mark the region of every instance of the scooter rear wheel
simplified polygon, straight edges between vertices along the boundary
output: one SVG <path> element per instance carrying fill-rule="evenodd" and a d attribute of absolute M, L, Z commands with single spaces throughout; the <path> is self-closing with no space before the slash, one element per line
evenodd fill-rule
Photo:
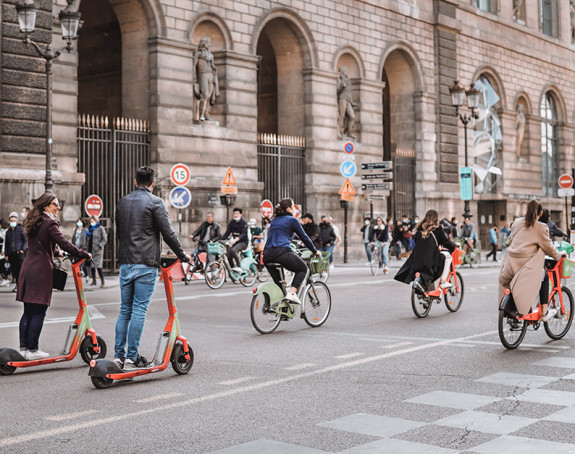
<path fill-rule="evenodd" d="M 97 342 L 100 352 L 96 353 L 92 345 L 92 340 L 91 336 L 86 336 L 83 340 L 80 346 L 80 353 L 83 360 L 86 364 L 90 364 L 91 359 L 100 359 L 104 358 L 107 352 L 107 347 L 105 342 L 102 337 L 96 335 Z"/>
<path fill-rule="evenodd" d="M 193 365 L 194 360 L 194 356 L 193 351 L 190 345 L 188 344 L 190 359 L 188 362 L 185 358 L 185 354 L 183 344 L 177 343 L 174 347 L 171 357 L 172 366 L 175 372 L 180 375 L 187 374 L 191 369 Z"/>
<path fill-rule="evenodd" d="M 91 379 L 93 385 L 98 389 L 104 389 L 109 388 L 112 384 L 114 380 L 106 377 L 98 377 L 92 376 Z"/>
<path fill-rule="evenodd" d="M 11 375 L 16 369 L 16 367 L 7 365 L 0 365 L 0 375 Z"/>

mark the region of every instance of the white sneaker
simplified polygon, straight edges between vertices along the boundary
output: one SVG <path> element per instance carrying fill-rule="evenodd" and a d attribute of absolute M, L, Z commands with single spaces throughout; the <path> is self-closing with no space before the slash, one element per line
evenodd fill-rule
<path fill-rule="evenodd" d="M 35 351 L 27 351 L 25 355 L 26 360 L 31 360 L 44 359 L 50 357 L 50 354 L 45 352 L 39 349 Z"/>
<path fill-rule="evenodd" d="M 547 313 L 542 317 L 542 321 L 545 322 L 547 322 L 554 317 L 557 313 L 557 309 L 551 308 L 553 309 L 548 309 Z"/>
<path fill-rule="evenodd" d="M 288 292 L 285 298 L 287 300 L 294 304 L 301 304 L 301 301 L 297 295 Z"/>
<path fill-rule="evenodd" d="M 335 269 L 333 268 L 335 267 L 333 263 L 331 264 L 330 264 L 329 268 L 331 269 Z"/>
<path fill-rule="evenodd" d="M 384 274 L 386 274 L 390 271 L 389 270 L 388 266 L 384 266 L 383 270 Z"/>
<path fill-rule="evenodd" d="M 0 287 L 7 287 L 10 283 L 10 281 L 5 279 L 4 279 L 0 281 Z"/>
<path fill-rule="evenodd" d="M 236 267 L 232 268 L 233 271 L 239 274 L 243 273 L 242 272 L 242 268 L 240 267 Z"/>
<path fill-rule="evenodd" d="M 452 286 L 453 285 L 449 282 L 444 282 L 440 283 L 440 288 L 445 289 L 451 288 Z"/>

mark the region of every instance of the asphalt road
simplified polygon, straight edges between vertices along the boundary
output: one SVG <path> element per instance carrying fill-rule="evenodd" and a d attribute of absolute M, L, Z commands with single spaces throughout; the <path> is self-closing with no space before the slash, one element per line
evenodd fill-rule
<path fill-rule="evenodd" d="M 1 376 L 0 452 L 27 453 L 125 452 L 130 453 L 206 453 L 233 454 L 256 453 L 486 453 L 575 452 L 575 340 L 571 331 L 563 340 L 551 342 L 543 330 L 529 331 L 520 349 L 511 352 L 502 347 L 497 336 L 497 267 L 463 268 L 465 299 L 459 313 L 449 313 L 444 304 L 434 305 L 428 318 L 418 320 L 411 311 L 408 286 L 393 281 L 391 275 L 372 277 L 367 267 L 337 267 L 328 282 L 333 298 L 332 314 L 324 326 L 312 330 L 301 318 L 282 323 L 274 334 L 260 336 L 252 326 L 249 314 L 251 289 L 229 284 L 214 292 L 201 283 L 175 284 L 181 327 L 194 349 L 195 363 L 189 375 L 179 376 L 170 369 L 128 382 L 116 382 L 106 391 L 93 388 L 85 365 L 79 357 L 70 362 L 19 370 L 10 376 Z M 43 350 L 58 352 L 77 308 L 73 292 L 55 294 L 41 340 Z M 120 299 L 118 287 L 85 293 L 92 310 L 94 329 L 107 340 L 109 357 L 113 356 L 114 326 Z M 150 307 L 141 350 L 143 355 L 151 358 L 167 316 L 163 286 L 159 284 Z M 20 306 L 9 293 L 0 294 L 0 347 L 17 347 Z"/>

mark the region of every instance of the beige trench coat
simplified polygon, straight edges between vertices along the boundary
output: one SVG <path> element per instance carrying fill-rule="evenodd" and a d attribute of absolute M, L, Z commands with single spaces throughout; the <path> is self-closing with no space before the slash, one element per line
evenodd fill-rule
<path fill-rule="evenodd" d="M 556 250 L 549 236 L 548 226 L 538 221 L 530 228 L 525 227 L 525 218 L 521 218 L 514 221 L 510 234 L 510 245 L 504 257 L 499 277 L 499 302 L 503 298 L 505 289 L 510 289 L 518 310 L 522 314 L 527 314 L 538 296 L 543 276 L 545 254 L 557 260 L 561 257 L 560 253 Z"/>

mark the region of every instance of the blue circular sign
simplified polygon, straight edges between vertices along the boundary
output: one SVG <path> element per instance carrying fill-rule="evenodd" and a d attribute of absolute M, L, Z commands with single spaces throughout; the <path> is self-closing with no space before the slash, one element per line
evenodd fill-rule
<path fill-rule="evenodd" d="M 353 143 L 349 142 L 347 143 L 346 143 L 344 148 L 345 152 L 349 154 L 353 153 L 354 149 L 354 147 Z"/>
<path fill-rule="evenodd" d="M 340 171 L 343 177 L 350 178 L 356 175 L 357 169 L 355 162 L 351 161 L 344 161 L 340 166 Z"/>
<path fill-rule="evenodd" d="M 173 207 L 179 209 L 187 208 L 190 204 L 192 199 L 192 195 L 190 191 L 187 187 L 176 187 L 171 190 L 169 197 L 170 202 Z"/>

